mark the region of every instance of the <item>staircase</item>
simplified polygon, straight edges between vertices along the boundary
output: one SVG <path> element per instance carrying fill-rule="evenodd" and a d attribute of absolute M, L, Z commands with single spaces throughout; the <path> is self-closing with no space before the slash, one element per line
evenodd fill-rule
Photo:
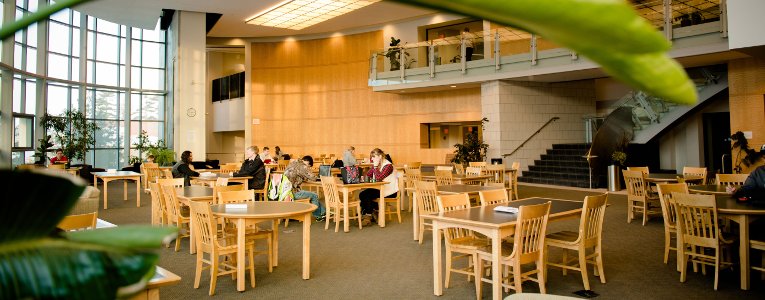
<path fill-rule="evenodd" d="M 541 155 L 541 160 L 534 160 L 534 165 L 530 165 L 528 171 L 523 171 L 522 176 L 518 177 L 519 182 L 568 186 L 586 188 L 590 188 L 589 177 L 589 169 L 587 161 L 584 157 L 590 148 L 590 144 L 583 144 L 554 144 L 552 149 L 547 149 L 545 154 Z M 593 188 L 598 186 L 599 178 L 593 174 L 592 184 Z"/>

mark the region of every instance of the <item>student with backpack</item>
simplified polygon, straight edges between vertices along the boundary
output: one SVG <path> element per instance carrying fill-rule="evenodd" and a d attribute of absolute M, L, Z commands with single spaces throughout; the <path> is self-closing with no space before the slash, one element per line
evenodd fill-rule
<path fill-rule="evenodd" d="M 276 201 L 292 201 L 295 199 L 302 199 L 309 198 L 311 203 L 319 207 L 312 213 L 318 223 L 325 220 L 325 209 L 319 200 L 318 194 L 310 191 L 303 190 L 300 188 L 303 182 L 308 181 L 315 181 L 316 179 L 311 170 L 312 160 L 310 156 L 306 156 L 300 161 L 292 161 L 287 167 L 282 175 L 272 178 L 269 190 L 269 199 Z"/>

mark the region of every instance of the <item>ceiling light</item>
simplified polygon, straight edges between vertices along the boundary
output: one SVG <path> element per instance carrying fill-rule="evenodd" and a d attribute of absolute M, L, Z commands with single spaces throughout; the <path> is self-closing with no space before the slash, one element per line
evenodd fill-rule
<path fill-rule="evenodd" d="M 456 88 L 458 86 L 454 85 L 449 86 L 452 88 Z"/>
<path fill-rule="evenodd" d="M 245 21 L 248 24 L 299 30 L 369 5 L 381 0 L 287 0 L 276 5 L 268 9 Z"/>

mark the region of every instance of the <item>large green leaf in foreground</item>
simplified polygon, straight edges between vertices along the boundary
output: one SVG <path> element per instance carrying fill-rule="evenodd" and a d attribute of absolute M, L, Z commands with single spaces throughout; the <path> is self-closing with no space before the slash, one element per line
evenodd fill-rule
<path fill-rule="evenodd" d="M 667 55 L 670 45 L 661 34 L 645 20 L 636 14 L 626 1 L 620 0 L 428 0 L 395 0 L 397 1 L 480 18 L 535 33 L 573 50 L 600 64 L 607 73 L 639 89 L 669 101 L 685 104 L 691 104 L 697 101 L 696 89 L 682 67 Z"/>
<path fill-rule="evenodd" d="M 175 227 L 159 228 L 147 226 L 127 226 L 115 228 L 91 230 L 61 234 L 56 233 L 55 227 L 78 199 L 84 188 L 84 182 L 64 173 L 46 175 L 29 172 L 14 172 L 2 170 L 0 174 L 0 204 L 3 208 L 0 212 L 0 299 L 112 299 L 140 291 L 153 275 L 158 256 L 151 248 L 157 248 L 174 237 L 178 233 Z"/>

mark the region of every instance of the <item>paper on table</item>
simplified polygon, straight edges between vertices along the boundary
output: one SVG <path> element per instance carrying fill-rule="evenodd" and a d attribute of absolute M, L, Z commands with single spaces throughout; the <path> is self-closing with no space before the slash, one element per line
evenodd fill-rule
<path fill-rule="evenodd" d="M 494 211 L 509 213 L 517 213 L 519 212 L 518 208 L 514 207 L 506 206 L 498 206 L 494 208 Z"/>
<path fill-rule="evenodd" d="M 215 177 L 218 176 L 214 173 L 210 172 L 202 172 L 201 174 L 200 172 L 200 177 Z"/>
<path fill-rule="evenodd" d="M 247 204 L 225 204 L 225 209 L 229 210 L 230 209 L 234 210 L 237 209 L 247 209 Z"/>

